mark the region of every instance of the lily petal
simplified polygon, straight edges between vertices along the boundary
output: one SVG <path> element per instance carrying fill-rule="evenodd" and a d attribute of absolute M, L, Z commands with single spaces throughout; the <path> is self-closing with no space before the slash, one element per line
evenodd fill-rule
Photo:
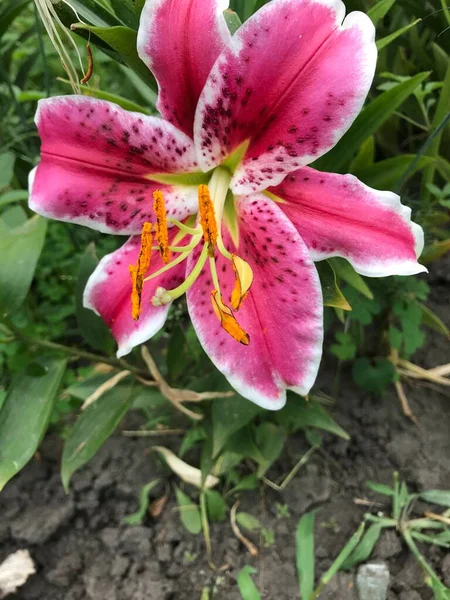
<path fill-rule="evenodd" d="M 411 209 L 401 204 L 399 196 L 391 192 L 375 190 L 365 185 L 352 175 L 341 175 L 321 172 L 306 167 L 289 175 L 282 184 L 267 190 L 286 201 L 279 205 L 295 226 L 311 253 L 313 260 L 318 261 L 334 256 L 345 257 L 360 274 L 372 277 L 382 277 L 392 275 L 410 275 L 426 271 L 417 261 L 423 249 L 424 237 L 422 228 L 411 220 Z"/>
<path fill-rule="evenodd" d="M 156 189 L 163 189 L 168 215 L 181 220 L 196 212 L 196 186 L 163 186 L 148 179 L 154 174 L 188 173 L 197 170 L 195 151 L 192 141 L 184 134 L 168 123 L 156 118 L 126 111 L 112 103 L 81 96 L 66 96 L 39 101 L 36 122 L 42 141 L 40 165 L 30 174 L 30 208 L 44 216 L 85 225 L 105 233 L 138 234 L 144 221 L 153 221 L 152 192 Z"/>
<path fill-rule="evenodd" d="M 224 242 L 228 249 L 248 262 L 254 274 L 253 284 L 239 309 L 234 315 L 240 327 L 248 334 L 250 341 L 248 345 L 238 342 L 225 332 L 211 305 L 212 278 L 207 267 L 187 295 L 189 312 L 201 344 L 216 366 L 240 394 L 267 409 L 279 409 L 285 404 L 286 388 L 292 388 L 302 394 L 307 394 L 315 380 L 321 355 L 323 333 L 322 318 L 322 296 L 317 274 L 306 247 L 295 229 L 276 203 L 262 196 L 256 196 L 238 198 L 239 226 L 239 246 L 235 247 L 225 226 L 223 232 Z M 215 260 L 224 303 L 231 307 L 230 299 L 235 283 L 235 274 L 231 262 L 219 255 Z M 199 252 L 196 252 L 188 264 L 188 272 L 192 269 Z"/>
<path fill-rule="evenodd" d="M 333 147 L 350 126 L 362 106 L 372 81 L 376 63 L 375 29 L 371 21 L 364 13 L 353 12 L 342 22 L 346 9 L 340 0 L 273 0 L 247 21 L 232 39 L 231 45 L 223 51 L 213 68 L 200 98 L 195 120 L 195 141 L 200 164 L 203 170 L 211 169 L 244 142 L 250 142 L 243 160 L 233 176 L 232 189 L 237 194 L 248 194 L 281 182 L 288 173 L 313 161 Z"/>
<path fill-rule="evenodd" d="M 98 313 L 110 328 L 119 345 L 117 354 L 120 358 L 131 352 L 134 347 L 147 341 L 162 328 L 166 320 L 170 304 L 158 307 L 151 303 L 157 287 L 173 288 L 178 286 L 184 279 L 187 264 L 183 263 L 144 283 L 141 306 L 141 313 L 138 321 L 133 321 L 132 314 L 131 293 L 132 289 L 129 266 L 136 263 L 139 254 L 141 241 L 139 236 L 133 236 L 119 249 L 103 258 L 88 281 L 84 294 L 84 306 Z M 147 277 L 165 266 L 159 254 L 155 251 L 152 255 Z M 170 234 L 171 241 L 176 233 L 173 229 Z"/>
<path fill-rule="evenodd" d="M 218 56 L 231 39 L 223 14 L 229 4 L 228 0 L 147 0 L 142 12 L 138 36 L 138 52 L 140 57 L 153 73 L 159 84 L 159 94 L 157 108 L 164 117 L 192 137 L 194 117 L 198 99 L 213 65 Z"/>

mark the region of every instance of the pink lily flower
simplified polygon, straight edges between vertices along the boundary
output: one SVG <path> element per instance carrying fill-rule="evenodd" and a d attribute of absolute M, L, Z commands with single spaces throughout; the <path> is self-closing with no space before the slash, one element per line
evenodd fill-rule
<path fill-rule="evenodd" d="M 365 14 L 356 11 L 346 16 L 341 0 L 272 0 L 231 36 L 223 16 L 228 0 L 147 0 L 142 13 L 138 37 L 138 52 L 159 83 L 158 107 L 163 119 L 128 112 L 108 102 L 80 96 L 57 97 L 40 102 L 36 119 L 42 142 L 41 161 L 30 177 L 30 207 L 44 216 L 85 225 L 103 232 L 132 236 L 121 249 L 103 258 L 87 285 L 84 303 L 103 317 L 118 342 L 120 357 L 153 336 L 164 325 L 171 301 L 185 293 L 192 322 L 207 354 L 239 394 L 268 409 L 279 409 L 285 402 L 287 388 L 306 395 L 315 381 L 323 347 L 323 300 L 314 261 L 341 255 L 360 273 L 368 276 L 409 275 L 426 270 L 416 261 L 423 248 L 423 233 L 395 194 L 371 189 L 351 175 L 326 174 L 305 166 L 330 150 L 348 129 L 363 105 L 374 75 L 377 56 L 373 24 Z"/>

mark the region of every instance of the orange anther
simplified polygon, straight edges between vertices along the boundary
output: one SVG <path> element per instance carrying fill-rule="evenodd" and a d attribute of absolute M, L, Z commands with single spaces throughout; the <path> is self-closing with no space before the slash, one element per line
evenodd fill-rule
<path fill-rule="evenodd" d="M 164 263 L 167 264 L 171 261 L 171 252 L 169 248 L 168 232 L 166 208 L 163 193 L 159 190 L 153 191 L 154 206 L 154 210 L 156 218 L 155 233 L 156 240 L 158 244 L 161 257 Z"/>
<path fill-rule="evenodd" d="M 209 244 L 209 252 L 210 256 L 214 256 L 215 246 L 217 241 L 218 233 L 214 207 L 208 187 L 203 184 L 198 187 L 198 198 L 200 221 L 203 231 L 204 241 Z"/>
<path fill-rule="evenodd" d="M 241 326 L 240 326 L 229 307 L 224 304 L 218 291 L 214 290 L 211 293 L 212 304 L 216 314 L 220 321 L 223 329 L 237 341 L 244 345 L 249 345 L 250 341 L 250 337 Z"/>
<path fill-rule="evenodd" d="M 132 284 L 131 300 L 132 306 L 132 316 L 135 321 L 139 320 L 141 309 L 141 298 L 143 289 L 144 279 L 150 266 L 152 247 L 152 224 L 149 222 L 145 222 L 141 234 L 141 246 L 136 267 L 130 264 L 129 268 Z"/>

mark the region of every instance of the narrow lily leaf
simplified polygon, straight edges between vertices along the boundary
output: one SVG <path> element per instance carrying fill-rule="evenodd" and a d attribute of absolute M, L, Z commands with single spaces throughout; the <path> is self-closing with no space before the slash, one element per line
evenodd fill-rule
<path fill-rule="evenodd" d="M 429 75 L 429 72 L 423 72 L 403 82 L 380 95 L 363 109 L 349 130 L 332 150 L 323 157 L 314 163 L 314 167 L 324 171 L 343 172 L 355 153 L 363 142 L 371 135 L 377 131 L 397 109 L 418 87 Z"/>
<path fill-rule="evenodd" d="M 123 519 L 124 523 L 128 525 L 140 525 L 143 521 L 147 513 L 149 502 L 149 494 L 152 489 L 159 483 L 159 479 L 157 479 L 143 486 L 140 493 L 140 500 L 139 509 L 134 513 L 128 516 Z"/>
<path fill-rule="evenodd" d="M 11 190 L 6 192 L 0 196 L 0 207 L 1 207 L 14 202 L 24 201 L 28 199 L 28 192 L 25 190 Z"/>
<path fill-rule="evenodd" d="M 47 220 L 37 216 L 28 220 L 24 224 L 9 231 L 2 231 L 0 238 L 0 313 L 12 314 L 21 307 L 29 291 L 39 257 L 44 244 L 47 225 Z"/>
<path fill-rule="evenodd" d="M 255 442 L 261 453 L 264 458 L 264 461 L 259 463 L 257 473 L 257 477 L 263 477 L 272 464 L 279 458 L 283 449 L 286 439 L 286 434 L 283 428 L 271 422 L 263 422 L 256 428 L 255 435 Z"/>
<path fill-rule="evenodd" d="M 386 47 L 395 40 L 417 24 L 423 20 L 419 18 L 411 23 L 403 27 L 391 34 L 382 38 L 376 42 L 377 47 L 379 51 Z"/>
<path fill-rule="evenodd" d="M 237 13 L 229 9 L 228 9 L 223 12 L 225 21 L 232 36 L 240 27 L 241 27 L 242 23 Z"/>
<path fill-rule="evenodd" d="M 154 446 L 152 450 L 156 451 L 162 455 L 170 469 L 184 481 L 199 488 L 202 488 L 202 474 L 200 470 L 188 464 L 175 455 L 171 450 L 160 446 Z M 219 479 L 212 475 L 208 475 L 205 480 L 203 485 L 207 488 L 211 488 L 215 486 L 219 483 Z"/>
<path fill-rule="evenodd" d="M 260 594 L 256 586 L 250 576 L 257 573 L 256 569 L 250 566 L 245 566 L 239 573 L 237 577 L 237 581 L 240 592 L 243 600 L 261 600 Z"/>
<path fill-rule="evenodd" d="M 412 169 L 408 169 L 417 156 L 409 154 L 402 155 L 380 161 L 364 167 L 352 171 L 359 179 L 371 187 L 381 190 L 389 190 L 397 187 L 400 181 L 408 170 L 408 179 L 417 172 L 434 163 L 435 161 L 432 157 L 426 156 L 422 156 L 418 162 L 416 162 Z"/>
<path fill-rule="evenodd" d="M 14 167 L 15 161 L 15 155 L 11 152 L 7 152 L 0 154 L 0 189 L 1 189 L 9 185 L 13 176 Z"/>
<path fill-rule="evenodd" d="M 342 258 L 336 257 L 328 260 L 337 275 L 346 282 L 369 299 L 373 299 L 373 295 L 365 281 L 353 268 L 349 262 Z"/>
<path fill-rule="evenodd" d="M 300 596 L 301 600 L 308 600 L 312 596 L 314 589 L 315 569 L 314 536 L 315 511 L 304 514 L 298 524 L 296 534 L 296 560 L 297 572 L 299 583 Z"/>
<path fill-rule="evenodd" d="M 101 318 L 91 310 L 84 308 L 83 303 L 83 294 L 88 280 L 97 266 L 99 261 L 95 253 L 95 246 L 92 242 L 87 248 L 81 259 L 77 282 L 76 297 L 76 311 L 78 326 L 83 337 L 92 347 L 98 350 L 103 351 L 107 354 L 112 353 L 115 343 L 109 329 Z"/>
<path fill-rule="evenodd" d="M 116 387 L 88 407 L 79 417 L 65 445 L 62 458 L 61 475 L 64 487 L 67 492 L 72 474 L 87 463 L 115 430 L 126 413 L 132 406 L 135 394 L 131 384 L 126 387 Z"/>
<path fill-rule="evenodd" d="M 0 492 L 6 483 L 24 467 L 33 456 L 36 451 L 49 423 L 57 395 L 66 366 L 66 360 L 51 358 L 40 358 L 30 363 L 14 380 L 8 392 L 0 412 Z"/>
<path fill-rule="evenodd" d="M 237 431 L 247 425 L 255 416 L 264 410 L 255 404 L 246 401 L 240 396 L 237 395 L 229 398 L 224 398 L 217 402 L 213 402 L 212 407 L 212 419 L 213 453 L 213 457 L 217 456 L 229 437 Z"/>
<path fill-rule="evenodd" d="M 443 506 L 450 507 L 450 490 L 430 490 L 420 494 L 421 499 L 427 502 Z"/>
<path fill-rule="evenodd" d="M 372 552 L 380 537 L 382 529 L 382 525 L 378 523 L 373 523 L 365 533 L 363 537 L 355 549 L 348 558 L 342 565 L 342 569 L 349 569 L 356 565 L 366 561 L 371 556 Z"/>
<path fill-rule="evenodd" d="M 55 9 L 64 23 L 68 22 L 73 23 L 80 17 L 84 20 L 96 26 L 103 27 L 113 26 L 122 24 L 120 20 L 108 9 L 105 7 L 105 3 L 95 0 L 70 0 L 70 8 L 68 5 L 69 3 L 61 2 L 55 3 Z"/>
<path fill-rule="evenodd" d="M 371 19 L 375 26 L 380 19 L 384 18 L 394 4 L 396 0 L 381 0 L 367 11 L 367 14 Z"/>
<path fill-rule="evenodd" d="M 9 3 L 4 3 L 3 9 L 0 12 L 0 38 L 7 32 L 10 25 L 22 11 L 28 5 L 30 0 L 16 0 Z"/>
<path fill-rule="evenodd" d="M 109 101 L 121 106 L 125 110 L 137 112 L 150 115 L 151 111 L 141 105 L 131 101 L 121 96 L 85 85 L 80 85 L 81 90 L 83 91 L 84 95 Z M 58 78 L 59 81 L 70 86 L 70 81 L 66 79 Z"/>
<path fill-rule="evenodd" d="M 350 173 L 356 173 L 360 169 L 368 167 L 373 165 L 375 157 L 375 140 L 373 134 L 364 141 L 359 150 L 355 158 L 351 163 L 349 170 Z"/>
<path fill-rule="evenodd" d="M 149 82 L 151 87 L 155 87 L 156 83 L 149 70 L 141 60 L 137 53 L 137 32 L 125 26 L 105 27 L 96 27 L 80 23 L 75 24 L 76 29 L 87 30 L 94 34 L 106 43 L 121 56 L 126 64 L 142 77 L 144 81 Z"/>
<path fill-rule="evenodd" d="M 447 337 L 450 337 L 450 330 L 442 320 L 432 311 L 425 305 L 419 302 L 420 307 L 422 311 L 422 323 L 435 331 L 442 334 Z"/>
<path fill-rule="evenodd" d="M 202 529 L 201 520 L 201 516 L 199 506 L 192 501 L 191 498 L 177 487 L 175 489 L 181 522 L 188 532 L 198 536 Z"/>
<path fill-rule="evenodd" d="M 352 309 L 339 288 L 337 282 L 336 274 L 330 261 L 321 261 L 316 263 L 316 267 L 318 272 L 322 288 L 324 305 L 327 306 L 338 308 L 349 311 Z"/>
<path fill-rule="evenodd" d="M 139 24 L 139 20 L 136 14 L 135 9 L 135 2 L 131 0 L 110 0 L 111 5 L 114 11 L 117 16 L 124 24 L 133 29 L 137 30 Z"/>

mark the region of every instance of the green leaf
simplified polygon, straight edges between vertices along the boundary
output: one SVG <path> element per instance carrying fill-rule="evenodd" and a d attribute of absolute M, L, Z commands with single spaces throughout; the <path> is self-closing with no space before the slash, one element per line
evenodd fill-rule
<path fill-rule="evenodd" d="M 401 331 L 395 327 L 394 326 L 390 326 L 389 331 L 389 339 L 391 347 L 397 350 L 400 350 L 403 340 L 403 335 Z"/>
<path fill-rule="evenodd" d="M 240 571 L 237 577 L 237 581 L 239 589 L 241 595 L 243 600 L 261 600 L 260 594 L 256 586 L 250 576 L 257 573 L 256 569 L 252 567 L 247 565 Z"/>
<path fill-rule="evenodd" d="M 409 24 L 386 36 L 376 41 L 376 45 L 379 51 L 386 47 L 400 36 L 423 20 L 419 18 Z"/>
<path fill-rule="evenodd" d="M 155 87 L 156 83 L 147 66 L 142 62 L 137 53 L 137 31 L 124 26 L 104 27 L 96 27 L 80 23 L 76 23 L 76 29 L 86 30 L 91 32 L 96 35 L 118 53 L 127 65 L 142 77 L 143 80 L 148 83 L 151 87 Z"/>
<path fill-rule="evenodd" d="M 115 94 L 87 86 L 88 85 L 79 85 L 84 95 L 113 102 L 126 110 L 150 115 L 151 111 L 147 108 L 123 97 Z M 70 80 L 60 78 L 57 80 L 71 87 Z"/>
<path fill-rule="evenodd" d="M 331 345 L 330 350 L 339 360 L 352 360 L 356 355 L 357 350 L 357 346 L 355 341 L 352 335 L 348 332 L 338 331 L 335 335 L 336 339 L 338 343 Z"/>
<path fill-rule="evenodd" d="M 350 439 L 349 435 L 338 425 L 330 415 L 318 402 L 314 401 L 314 396 L 310 396 L 308 401 L 288 391 L 288 401 L 284 408 L 276 413 L 276 418 L 279 423 L 293 431 L 309 427 L 313 427 L 327 431 L 347 440 Z"/>
<path fill-rule="evenodd" d="M 180 458 L 183 458 L 184 455 L 198 443 L 204 441 L 206 437 L 206 434 L 203 428 L 199 427 L 191 427 L 187 432 L 183 439 L 180 447 L 179 454 Z"/>
<path fill-rule="evenodd" d="M 73 384 L 63 391 L 67 394 L 73 397 L 83 401 L 87 399 L 91 395 L 95 392 L 95 390 L 112 377 L 111 373 L 97 373 L 82 380 Z"/>
<path fill-rule="evenodd" d="M 336 559 L 327 572 L 322 576 L 321 581 L 321 587 L 325 587 L 342 567 L 355 548 L 359 543 L 364 532 L 365 526 L 363 522 L 355 533 L 350 539 L 341 551 Z"/>
<path fill-rule="evenodd" d="M 316 512 L 312 511 L 303 515 L 298 524 L 296 532 L 296 565 L 299 582 L 300 600 L 309 600 L 312 595 L 314 590 L 315 570 L 314 533 L 315 516 Z"/>
<path fill-rule="evenodd" d="M 371 481 L 367 481 L 366 484 L 369 489 L 375 492 L 384 495 L 393 497 L 392 496 L 394 495 L 394 491 L 391 487 L 384 484 L 380 484 L 376 482 Z"/>
<path fill-rule="evenodd" d="M 187 531 L 197 536 L 202 530 L 201 517 L 199 506 L 192 501 L 191 498 L 177 487 L 175 489 L 181 522 Z"/>
<path fill-rule="evenodd" d="M 350 569 L 356 565 L 369 559 L 372 553 L 374 548 L 378 541 L 383 528 L 381 524 L 377 523 L 373 523 L 365 533 L 363 537 L 355 549 L 348 558 L 342 565 L 342 569 Z"/>
<path fill-rule="evenodd" d="M 378 2 L 367 11 L 367 14 L 371 19 L 375 26 L 380 19 L 384 18 L 384 17 L 392 7 L 396 0 L 381 0 Z"/>
<path fill-rule="evenodd" d="M 0 411 L 0 491 L 7 482 L 24 467 L 33 456 L 36 451 L 49 423 L 57 395 L 66 366 L 66 360 L 42 357 L 31 362 L 14 380 L 9 390 Z"/>
<path fill-rule="evenodd" d="M 435 331 L 442 334 L 448 338 L 450 335 L 450 331 L 446 324 L 430 309 L 425 305 L 419 302 L 419 305 L 422 311 L 422 323 Z"/>
<path fill-rule="evenodd" d="M 338 276 L 355 289 L 371 300 L 373 299 L 373 295 L 365 281 L 354 269 L 348 261 L 344 258 L 335 257 L 328 260 L 337 275 Z"/>
<path fill-rule="evenodd" d="M 228 508 L 226 503 L 222 495 L 218 491 L 214 490 L 210 490 L 206 489 L 204 492 L 206 497 L 206 504 L 207 508 L 208 516 L 211 521 L 217 521 L 221 522 L 225 520 L 227 513 Z"/>
<path fill-rule="evenodd" d="M 353 309 L 349 316 L 352 321 L 356 321 L 364 325 L 369 325 L 372 321 L 374 316 L 380 312 L 382 307 L 377 297 L 371 300 L 361 295 L 353 288 L 345 288 L 345 294 L 351 304 Z"/>
<path fill-rule="evenodd" d="M 258 426 L 255 431 L 255 442 L 264 460 L 259 462 L 257 473 L 257 477 L 263 477 L 272 464 L 278 459 L 283 449 L 286 439 L 286 434 L 283 428 L 271 422 L 265 421 Z"/>
<path fill-rule="evenodd" d="M 380 357 L 371 359 L 364 357 L 357 359 L 353 365 L 353 378 L 356 385 L 365 390 L 379 395 L 383 393 L 388 385 L 396 380 L 396 371 L 392 362 L 386 358 Z"/>
<path fill-rule="evenodd" d="M 329 153 L 314 163 L 314 167 L 324 171 L 343 172 L 355 153 L 363 142 L 371 135 L 378 131 L 387 120 L 396 110 L 421 84 L 429 76 L 429 72 L 423 72 L 403 82 L 380 95 L 363 109 L 349 130 Z"/>
<path fill-rule="evenodd" d="M 132 28 L 137 30 L 139 24 L 139 20 L 137 15 L 135 11 L 135 2 L 128 0 L 110 0 L 111 5 L 115 13 L 122 22 L 126 25 Z"/>
<path fill-rule="evenodd" d="M 0 10 L 0 39 L 8 30 L 11 24 L 27 5 L 29 4 L 30 0 L 14 0 L 8 3 L 4 2 Z"/>
<path fill-rule="evenodd" d="M 25 201 L 28 199 L 28 192 L 25 190 L 11 190 L 6 192 L 0 196 L 0 207 L 1 207 L 14 202 Z"/>
<path fill-rule="evenodd" d="M 0 189 L 1 189 L 9 185 L 12 179 L 14 173 L 15 155 L 11 152 L 8 152 L 0 154 Z"/>
<path fill-rule="evenodd" d="M 421 499 L 427 502 L 447 507 L 450 507 L 450 490 L 428 490 L 420 494 Z"/>
<path fill-rule="evenodd" d="M 94 455 L 115 430 L 126 413 L 132 405 L 135 397 L 135 391 L 131 384 L 126 387 L 117 387 L 106 393 L 87 408 L 78 418 L 65 445 L 62 458 L 61 475 L 64 488 L 68 491 L 70 480 L 74 472 L 86 464 Z"/>
<path fill-rule="evenodd" d="M 171 333 L 167 350 L 167 358 L 168 380 L 171 382 L 175 382 L 185 370 L 187 358 L 186 345 L 186 337 L 184 332 L 180 325 L 177 324 Z"/>
<path fill-rule="evenodd" d="M 251 514 L 246 512 L 238 512 L 236 515 L 236 521 L 238 525 L 249 531 L 254 532 L 261 530 L 263 526 L 261 522 L 255 517 Z"/>
<path fill-rule="evenodd" d="M 109 26 L 120 25 L 121 21 L 109 10 L 101 0 L 70 0 L 70 8 L 65 2 L 60 2 L 55 5 L 55 9 L 64 23 L 74 23 L 80 16 L 86 21 L 100 27 L 105 27 Z"/>
<path fill-rule="evenodd" d="M 124 523 L 128 525 L 140 525 L 143 521 L 147 513 L 149 502 L 149 494 L 152 489 L 157 485 L 158 485 L 160 480 L 156 479 L 143 486 L 141 490 L 140 495 L 139 509 L 134 513 L 125 517 L 123 520 Z"/>
<path fill-rule="evenodd" d="M 217 456 L 225 444 L 228 438 L 237 431 L 245 426 L 252 421 L 255 416 L 264 411 L 259 406 L 245 400 L 241 396 L 237 395 L 232 397 L 220 399 L 212 403 L 212 423 L 213 449 L 212 451 L 213 457 Z"/>
<path fill-rule="evenodd" d="M 238 15 L 234 10 L 226 9 L 223 14 L 224 14 L 224 18 L 228 28 L 232 36 L 240 27 L 241 27 L 242 23 Z"/>
<path fill-rule="evenodd" d="M 408 170 L 414 160 L 415 161 L 416 156 L 411 154 L 405 154 L 380 161 L 360 168 L 352 171 L 358 178 L 368 185 L 379 190 L 396 189 L 403 176 L 408 171 L 408 179 L 417 172 L 434 163 L 433 157 L 422 156 L 419 161 L 416 161 L 413 169 Z"/>
<path fill-rule="evenodd" d="M 108 354 L 112 353 L 115 346 L 115 342 L 109 329 L 101 318 L 93 311 L 83 307 L 83 296 L 88 280 L 97 267 L 99 262 L 95 252 L 95 244 L 91 242 L 81 258 L 76 290 L 76 311 L 78 326 L 83 337 L 92 347 Z"/>
<path fill-rule="evenodd" d="M 324 306 L 336 307 L 349 312 L 352 308 L 339 288 L 337 282 L 336 274 L 330 262 L 331 261 L 322 261 L 315 263 L 315 265 L 318 272 L 322 289 Z"/>
<path fill-rule="evenodd" d="M 0 235 L 0 313 L 12 314 L 16 312 L 23 303 L 28 293 L 45 239 L 47 220 L 37 216 L 25 222 L 21 226 Z"/>

